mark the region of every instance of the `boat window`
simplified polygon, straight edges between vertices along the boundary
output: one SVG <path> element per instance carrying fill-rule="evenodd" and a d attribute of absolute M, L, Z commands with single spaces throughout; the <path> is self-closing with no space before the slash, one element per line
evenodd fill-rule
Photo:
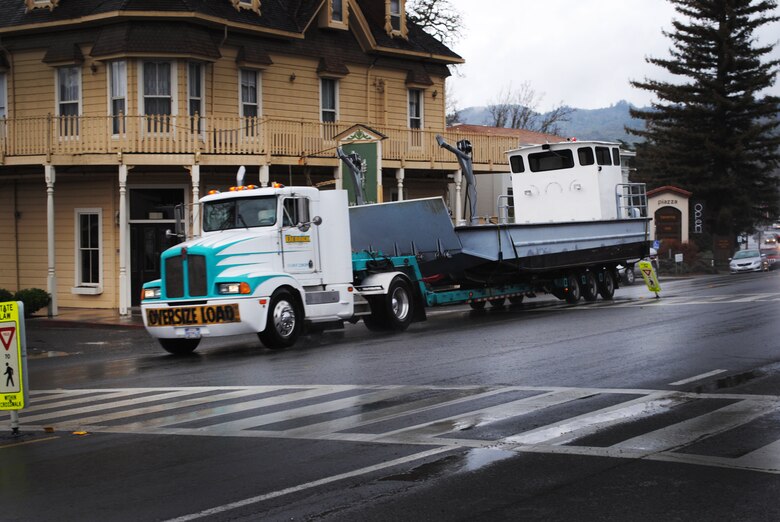
<path fill-rule="evenodd" d="M 610 157 L 610 151 L 608 147 L 600 147 L 596 146 L 595 149 L 596 157 L 598 165 L 603 165 L 608 166 L 612 164 Z"/>
<path fill-rule="evenodd" d="M 615 147 L 613 148 L 612 149 L 612 159 L 613 165 L 617 166 L 621 165 L 619 148 Z"/>
<path fill-rule="evenodd" d="M 519 155 L 510 157 L 510 165 L 512 173 L 522 173 L 525 171 L 523 157 Z"/>
<path fill-rule="evenodd" d="M 529 163 L 529 167 L 532 172 L 540 172 L 573 168 L 574 166 L 573 154 L 571 149 L 555 151 L 550 150 L 538 153 L 529 154 L 528 159 Z"/>
<path fill-rule="evenodd" d="M 593 149 L 590 147 L 581 147 L 577 149 L 578 153 L 579 164 L 582 166 L 591 165 L 595 163 Z"/>

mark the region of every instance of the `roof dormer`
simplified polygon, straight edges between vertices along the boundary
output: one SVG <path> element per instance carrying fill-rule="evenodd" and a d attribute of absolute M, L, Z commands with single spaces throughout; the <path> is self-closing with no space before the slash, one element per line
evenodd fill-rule
<path fill-rule="evenodd" d="M 24 0 L 27 8 L 27 12 L 31 11 L 35 9 L 46 8 L 52 10 L 56 7 L 60 0 Z"/>
<path fill-rule="evenodd" d="M 408 29 L 406 23 L 405 0 L 385 0 L 385 31 L 392 37 L 396 37 L 407 38 Z"/>
<path fill-rule="evenodd" d="M 231 4 L 233 5 L 236 10 L 240 10 L 245 9 L 253 11 L 258 14 L 260 14 L 260 0 L 230 0 Z"/>
<path fill-rule="evenodd" d="M 327 0 L 324 5 L 320 13 L 319 22 L 319 26 L 329 28 L 347 30 L 348 26 L 349 11 L 348 6 L 348 0 Z"/>

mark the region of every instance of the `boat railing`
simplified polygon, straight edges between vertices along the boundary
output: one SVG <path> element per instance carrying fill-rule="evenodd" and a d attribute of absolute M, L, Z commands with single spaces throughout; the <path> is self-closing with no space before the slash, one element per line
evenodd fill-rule
<path fill-rule="evenodd" d="M 499 195 L 497 199 L 497 208 L 498 224 L 507 224 L 514 221 L 513 204 L 513 196 L 510 194 L 506 195 Z"/>
<path fill-rule="evenodd" d="M 618 219 L 637 218 L 648 218 L 648 212 L 646 186 L 644 183 L 625 183 L 616 185 L 616 209 Z"/>

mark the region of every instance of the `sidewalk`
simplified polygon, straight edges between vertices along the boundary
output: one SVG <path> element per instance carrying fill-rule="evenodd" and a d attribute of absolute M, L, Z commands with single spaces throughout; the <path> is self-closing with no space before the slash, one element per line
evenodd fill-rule
<path fill-rule="evenodd" d="M 27 319 L 27 327 L 90 327 L 113 328 L 143 328 L 143 321 L 139 310 L 135 310 L 132 316 L 120 316 L 117 309 L 91 309 L 69 308 L 58 308 L 58 315 L 50 318 L 46 314 L 46 310 L 42 310 Z"/>

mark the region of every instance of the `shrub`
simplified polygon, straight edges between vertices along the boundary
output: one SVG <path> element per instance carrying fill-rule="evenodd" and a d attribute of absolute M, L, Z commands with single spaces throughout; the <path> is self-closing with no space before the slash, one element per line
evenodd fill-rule
<path fill-rule="evenodd" d="M 24 305 L 25 316 L 29 316 L 44 307 L 47 306 L 50 300 L 50 295 L 44 290 L 37 288 L 30 288 L 28 289 L 23 289 L 15 293 L 14 299 L 18 301 L 22 301 Z"/>
<path fill-rule="evenodd" d="M 3 288 L 0 288 L 0 302 L 14 301 L 14 294 L 9 291 Z"/>

